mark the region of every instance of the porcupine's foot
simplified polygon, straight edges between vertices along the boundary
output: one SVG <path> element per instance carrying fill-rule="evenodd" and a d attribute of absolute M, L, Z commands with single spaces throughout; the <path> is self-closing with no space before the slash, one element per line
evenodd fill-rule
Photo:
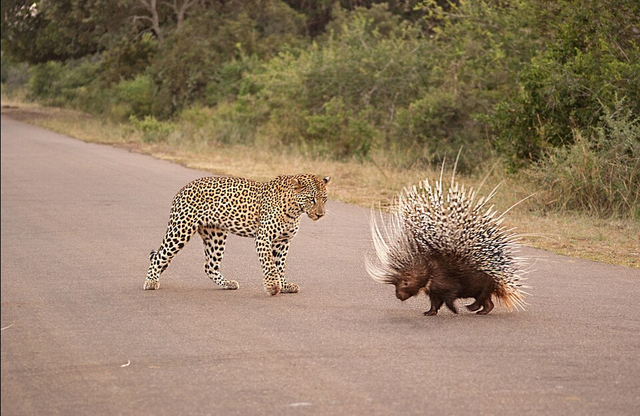
<path fill-rule="evenodd" d="M 438 311 L 442 305 L 443 304 L 443 300 L 438 297 L 433 293 L 430 293 L 429 296 L 431 305 L 430 310 L 427 311 L 422 314 L 425 316 L 433 316 L 437 315 Z"/>
<path fill-rule="evenodd" d="M 494 285 L 492 281 L 490 284 L 485 284 L 480 294 L 475 297 L 475 302 L 466 307 L 471 311 L 480 311 L 476 313 L 482 314 L 486 314 L 493 308 L 493 304 L 491 300 Z M 484 308 L 481 310 L 479 309 Z"/>
<path fill-rule="evenodd" d="M 471 304 L 466 306 L 467 309 L 474 312 L 479 310 L 480 309 L 482 305 L 479 304 L 477 300 L 475 302 Z"/>
<path fill-rule="evenodd" d="M 454 314 L 458 314 L 457 308 L 456 307 L 454 303 L 455 299 L 455 298 L 453 299 L 447 299 L 445 300 L 445 304 Z"/>
<path fill-rule="evenodd" d="M 284 282 L 281 289 L 281 293 L 298 293 L 299 291 L 299 287 L 297 284 L 288 282 Z"/>
<path fill-rule="evenodd" d="M 494 307 L 494 305 L 490 298 L 488 299 L 483 306 L 483 309 L 477 312 L 477 314 L 481 315 L 485 315 L 489 313 Z"/>

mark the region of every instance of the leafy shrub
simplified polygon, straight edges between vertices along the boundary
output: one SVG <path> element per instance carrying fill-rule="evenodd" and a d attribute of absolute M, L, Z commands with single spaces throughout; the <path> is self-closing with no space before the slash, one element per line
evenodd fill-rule
<path fill-rule="evenodd" d="M 134 79 L 121 81 L 115 88 L 118 99 L 118 101 L 126 106 L 125 115 L 127 116 L 142 117 L 153 114 L 156 107 L 156 90 L 155 85 L 151 77 L 147 75 L 137 75 Z"/>
<path fill-rule="evenodd" d="M 158 84 L 158 109 L 153 113 L 159 117 L 167 117 L 194 104 L 214 104 L 238 90 L 239 80 L 244 72 L 254 66 L 256 58 L 267 58 L 284 49 L 290 44 L 302 44 L 302 35 L 304 24 L 304 18 L 280 0 L 252 1 L 247 2 L 231 1 L 186 20 L 181 30 L 172 32 L 159 47 L 152 60 L 148 72 Z"/>
<path fill-rule="evenodd" d="M 529 173 L 546 191 L 546 198 L 550 207 L 560 210 L 578 210 L 601 216 L 615 216 L 640 218 L 640 118 L 636 117 L 629 108 L 618 102 L 615 111 L 604 107 L 601 126 L 586 133 L 574 129 L 573 144 L 563 147 L 551 149 L 547 157 L 539 161 Z"/>
<path fill-rule="evenodd" d="M 120 40 L 107 50 L 103 54 L 101 61 L 103 69 L 101 76 L 101 80 L 107 87 L 118 83 L 123 80 L 130 80 L 143 73 L 149 65 L 158 49 L 158 43 L 152 35 L 147 32 L 138 37 L 131 39 L 124 38 Z"/>
<path fill-rule="evenodd" d="M 340 12 L 331 33 L 324 39 L 297 53 L 283 53 L 267 62 L 262 69 L 246 76 L 258 88 L 257 99 L 267 110 L 268 120 L 261 130 L 267 136 L 278 137 L 283 144 L 292 144 L 340 158 L 353 155 L 364 158 L 382 137 L 380 132 L 388 129 L 397 108 L 408 104 L 415 98 L 420 85 L 424 83 L 422 68 L 425 60 L 417 53 L 421 45 L 418 39 L 418 33 L 407 24 L 401 24 L 386 10 L 386 6 L 380 5 L 369 9 L 358 9 L 351 13 Z M 398 23 L 395 32 L 385 29 Z"/>
<path fill-rule="evenodd" d="M 98 82 L 100 70 L 100 62 L 87 58 L 69 62 L 65 65 L 52 61 L 42 64 L 35 65 L 30 68 L 29 89 L 29 95 L 31 99 L 37 99 L 48 105 L 76 108 L 82 110 L 99 111 L 108 106 L 104 103 L 109 100 L 109 94 L 102 91 Z"/>
<path fill-rule="evenodd" d="M 439 165 L 447 158 L 452 159 L 462 146 L 466 148 L 457 164 L 460 171 L 471 171 L 484 168 L 483 163 L 478 162 L 492 157 L 490 142 L 484 137 L 482 125 L 472 117 L 473 112 L 478 110 L 473 106 L 473 99 L 467 99 L 442 87 L 435 88 L 414 101 L 407 107 L 398 109 L 396 120 L 389 133 L 395 153 L 402 153 L 401 149 L 410 149 L 408 153 L 415 156 L 405 158 L 405 164 L 412 165 L 418 163 L 426 165 Z"/>
<path fill-rule="evenodd" d="M 138 119 L 133 114 L 129 119 L 132 126 L 143 133 L 143 140 L 146 142 L 160 142 L 165 141 L 174 130 L 176 128 L 172 123 L 158 120 L 152 116 L 146 116 L 142 119 Z"/>
<path fill-rule="evenodd" d="M 367 121 L 365 110 L 361 110 L 359 114 L 354 114 L 344 103 L 340 97 L 335 97 L 324 104 L 322 113 L 308 116 L 305 118 L 307 122 L 308 143 L 317 153 L 333 155 L 339 157 L 355 156 L 359 158 L 366 158 L 369 154 L 378 131 Z"/>
<path fill-rule="evenodd" d="M 257 127 L 259 123 L 260 113 L 249 98 L 240 98 L 235 101 L 221 101 L 213 108 L 197 106 L 193 106 L 181 112 L 179 119 L 182 130 L 194 141 L 202 144 L 217 143 L 250 144 L 255 141 Z"/>
<path fill-rule="evenodd" d="M 260 61 L 255 54 L 248 58 L 239 47 L 240 54 L 239 58 L 222 63 L 212 75 L 206 86 L 205 95 L 205 101 L 207 105 L 215 105 L 221 101 L 229 101 L 234 99 L 238 96 L 257 92 L 252 84 L 248 82 L 244 75 L 253 72 L 258 66 Z"/>
<path fill-rule="evenodd" d="M 551 17 L 549 23 L 555 36 L 548 48 L 538 53 L 519 71 L 516 93 L 496 106 L 494 114 L 488 119 L 496 134 L 495 145 L 515 169 L 538 159 L 554 148 L 567 146 L 571 147 L 578 136 L 575 132 L 579 131 L 591 137 L 592 130 L 602 128 L 605 119 L 602 107 L 614 107 L 617 97 L 626 97 L 629 108 L 636 116 L 640 116 L 640 45 L 633 41 L 635 36 L 632 29 L 640 24 L 640 5 L 636 2 L 625 0 L 617 2 L 575 2 L 561 1 L 554 5 L 555 16 Z"/>
<path fill-rule="evenodd" d="M 25 63 L 16 63 L 3 52 L 2 51 L 1 66 L 2 69 L 1 74 L 1 80 L 3 88 L 3 92 L 6 94 L 11 94 L 19 90 L 25 90 L 29 82 L 29 66 Z"/>
<path fill-rule="evenodd" d="M 426 38 L 418 27 L 390 13 L 385 4 L 374 5 L 369 9 L 357 8 L 350 12 L 334 8 L 334 19 L 327 27 L 328 33 L 310 47 L 297 53 L 282 54 L 266 64 L 263 71 L 248 75 L 260 88 L 258 96 L 268 110 L 269 118 L 265 131 L 287 143 L 308 145 L 319 143 L 321 134 L 327 136 L 324 142 L 334 147 L 333 155 L 340 157 L 353 150 L 361 153 L 375 147 L 388 152 L 399 152 L 406 155 L 404 163 L 439 163 L 446 156 L 454 157 L 462 145 L 468 150 L 469 160 L 461 160 L 459 167 L 466 171 L 478 166 L 477 160 L 493 154 L 487 129 L 481 116 L 502 99 L 514 83 L 514 69 L 521 69 L 523 57 L 528 58 L 536 48 L 536 42 L 524 42 L 528 37 L 521 30 L 526 20 L 516 18 L 522 11 L 515 7 L 506 8 L 493 3 L 460 2 L 460 7 L 446 13 L 440 10 L 447 20 L 431 38 Z M 357 144 L 337 141 L 348 138 L 344 133 L 348 120 L 357 120 L 377 132 L 363 136 L 364 148 Z M 336 104 L 342 108 L 337 114 Z"/>
<path fill-rule="evenodd" d="M 31 99 L 41 99 L 51 101 L 61 94 L 61 82 L 64 70 L 63 65 L 57 62 L 51 61 L 44 64 L 33 65 L 30 69 L 29 90 Z M 64 104 L 63 100 L 58 100 L 58 104 Z"/>

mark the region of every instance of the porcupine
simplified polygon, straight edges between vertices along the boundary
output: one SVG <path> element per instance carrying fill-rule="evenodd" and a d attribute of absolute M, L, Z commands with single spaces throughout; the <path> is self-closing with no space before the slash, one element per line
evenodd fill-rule
<path fill-rule="evenodd" d="M 518 235 L 503 225 L 503 217 L 513 206 L 498 216 L 492 205 L 486 209 L 487 204 L 496 193 L 497 186 L 487 196 L 476 199 L 477 193 L 472 188 L 467 191 L 455 179 L 455 167 L 448 188 L 443 190 L 444 163 L 439 179 L 433 187 L 427 179 L 415 186 L 403 189 L 394 202 L 390 218 L 381 231 L 373 212 L 371 220 L 371 229 L 378 265 L 368 257 L 365 265 L 369 275 L 380 283 L 393 284 L 396 289 L 396 297 L 404 301 L 424 290 L 430 299 L 430 308 L 424 315 L 436 315 L 443 303 L 453 312 L 458 313 L 454 302 L 460 298 L 472 298 L 476 300 L 466 308 L 479 314 L 487 314 L 494 308 L 493 297 L 510 310 L 525 307 L 521 267 L 523 259 L 514 257 Z"/>

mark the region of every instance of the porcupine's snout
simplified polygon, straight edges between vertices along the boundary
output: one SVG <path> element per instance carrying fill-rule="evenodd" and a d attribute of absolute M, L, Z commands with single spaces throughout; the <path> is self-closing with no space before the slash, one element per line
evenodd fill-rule
<path fill-rule="evenodd" d="M 396 292 L 396 297 L 402 301 L 404 301 L 418 294 L 425 286 L 427 282 L 426 271 L 421 268 L 414 265 L 405 269 L 393 278 L 392 284 L 395 286 Z"/>
<path fill-rule="evenodd" d="M 396 297 L 402 301 L 404 301 L 408 299 L 413 296 L 413 295 L 401 290 L 398 288 L 396 288 Z"/>

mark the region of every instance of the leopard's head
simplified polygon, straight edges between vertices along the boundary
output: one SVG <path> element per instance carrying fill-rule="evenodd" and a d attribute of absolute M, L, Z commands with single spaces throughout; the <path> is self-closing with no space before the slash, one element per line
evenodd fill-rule
<path fill-rule="evenodd" d="M 292 183 L 296 196 L 296 200 L 302 212 L 306 213 L 312 220 L 316 221 L 325 215 L 325 204 L 327 200 L 327 186 L 330 182 L 330 177 L 321 178 L 310 174 L 295 175 L 292 179 Z"/>

